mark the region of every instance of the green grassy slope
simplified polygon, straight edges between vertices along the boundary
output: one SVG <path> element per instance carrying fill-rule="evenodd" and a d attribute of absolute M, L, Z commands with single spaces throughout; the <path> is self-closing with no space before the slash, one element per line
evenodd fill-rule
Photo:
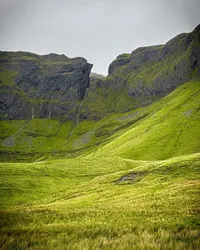
<path fill-rule="evenodd" d="M 77 124 L 50 119 L 42 119 L 3 121 L 0 122 L 1 131 L 0 138 L 1 161 L 28 161 L 66 157 L 72 157 L 80 155 L 93 153 L 98 155 L 121 156 L 126 158 L 146 160 L 160 160 L 169 158 L 173 156 L 191 153 L 196 153 L 200 151 L 200 131 L 199 127 L 200 121 L 200 81 L 191 81 L 181 86 L 169 95 L 149 106 L 144 108 L 139 108 L 130 112 L 121 114 L 110 115 L 99 121 L 82 121 Z"/>
<path fill-rule="evenodd" d="M 200 174 L 199 170 L 200 154 L 193 154 L 162 161 L 153 162 L 137 161 L 114 157 L 84 158 L 69 160 L 60 160 L 36 163 L 0 163 L 1 179 L 0 193 L 1 197 L 0 206 L 0 221 L 1 225 L 0 236 L 0 249 L 153 249 L 180 249 L 196 249 L 200 248 L 199 233 L 199 208 L 198 195 Z"/>
<path fill-rule="evenodd" d="M 133 125 L 131 129 L 102 148 L 96 153 L 99 155 L 120 156 L 133 159 L 154 160 L 160 160 L 169 158 L 173 156 L 186 154 L 200 152 L 200 81 L 192 81 L 185 84 L 178 88 L 166 97 L 146 108 L 146 112 L 150 114 Z"/>

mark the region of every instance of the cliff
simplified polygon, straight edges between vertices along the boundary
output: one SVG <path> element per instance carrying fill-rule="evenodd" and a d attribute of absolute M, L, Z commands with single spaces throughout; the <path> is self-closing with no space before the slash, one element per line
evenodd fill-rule
<path fill-rule="evenodd" d="M 0 115 L 1 119 L 20 119 L 43 118 L 55 118 L 75 120 L 80 103 L 84 97 L 86 90 L 90 86 L 89 77 L 92 66 L 83 58 L 69 58 L 64 55 L 50 54 L 42 56 L 26 52 L 0 52 L 0 82 L 1 86 L 0 97 Z"/>
<path fill-rule="evenodd" d="M 110 65 L 108 70 L 109 74 L 105 79 L 101 79 L 94 81 L 90 88 L 87 96 L 82 107 L 82 111 L 80 115 L 81 118 L 99 119 L 111 113 L 118 113 L 128 111 L 139 107 L 148 105 L 156 100 L 165 96 L 182 84 L 192 79 L 200 77 L 200 24 L 190 33 L 181 34 L 175 37 L 163 45 L 138 48 L 131 53 L 119 55 Z"/>

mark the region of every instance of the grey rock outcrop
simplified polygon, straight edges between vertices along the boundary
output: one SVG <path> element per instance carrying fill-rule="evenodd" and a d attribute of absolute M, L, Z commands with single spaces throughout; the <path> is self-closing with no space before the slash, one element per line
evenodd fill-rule
<path fill-rule="evenodd" d="M 6 72 L 12 79 L 9 80 L 14 82 L 10 84 L 4 81 L 1 81 L 0 102 L 0 115 L 2 119 L 30 119 L 31 117 L 40 118 L 56 118 L 65 117 L 65 119 L 70 119 L 75 120 L 76 114 L 79 104 L 84 97 L 86 89 L 88 88 L 90 84 L 89 77 L 92 66 L 83 58 L 69 58 L 64 55 L 51 54 L 43 56 L 41 56 L 26 52 L 0 52 L 0 74 Z M 15 76 L 12 78 L 12 73 Z"/>
<path fill-rule="evenodd" d="M 111 74 L 118 68 L 129 63 L 130 63 L 131 59 L 131 55 L 126 53 L 119 55 L 109 66 L 108 70 L 108 74 Z"/>

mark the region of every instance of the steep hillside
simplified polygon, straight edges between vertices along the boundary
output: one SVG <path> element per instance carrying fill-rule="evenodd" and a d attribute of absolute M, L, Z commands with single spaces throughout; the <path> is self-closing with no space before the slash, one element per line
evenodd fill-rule
<path fill-rule="evenodd" d="M 97 153 L 98 155 L 121 156 L 125 158 L 148 160 L 160 160 L 169 158 L 174 156 L 200 152 L 200 81 L 192 81 L 181 86 L 164 98 L 147 107 L 146 109 L 138 109 L 137 112 L 146 114 L 146 117 L 138 121 L 129 128 L 129 130 L 102 148 Z"/>

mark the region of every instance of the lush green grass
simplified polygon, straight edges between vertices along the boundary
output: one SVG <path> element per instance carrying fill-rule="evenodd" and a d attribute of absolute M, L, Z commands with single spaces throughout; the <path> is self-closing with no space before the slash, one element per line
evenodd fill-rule
<path fill-rule="evenodd" d="M 97 152 L 98 155 L 107 155 L 120 156 L 133 159 L 154 160 L 160 160 L 169 158 L 178 155 L 183 155 L 189 153 L 195 153 L 200 151 L 200 85 L 200 81 L 190 82 L 180 87 L 166 97 L 148 107 L 146 113 L 149 113 L 149 115 L 135 123 L 127 132 L 112 141 Z"/>
<path fill-rule="evenodd" d="M 110 115 L 99 121 L 83 121 L 77 124 L 51 119 L 35 119 L 24 121 L 1 121 L 1 143 L 2 159 L 10 161 L 38 160 L 31 163 L 0 163 L 0 249 L 125 249 L 166 249 L 191 250 L 200 248 L 200 219 L 199 215 L 200 155 L 200 81 L 192 81 L 183 85 L 167 96 L 147 107 L 120 114 Z M 61 159 L 60 157 L 78 156 L 73 159 Z"/>
<path fill-rule="evenodd" d="M 1 249 L 8 249 L 168 249 L 196 249 L 200 248 L 199 233 L 199 177 L 200 154 L 195 154 L 163 161 L 152 162 L 136 161 L 114 157 L 96 158 L 89 157 L 70 160 L 60 160 L 27 164 L 17 163 L 5 163 L 0 165 L 1 171 L 1 208 L 0 212 L 1 220 Z M 118 181 L 122 176 L 126 176 L 132 173 L 138 174 L 134 180 Z"/>

